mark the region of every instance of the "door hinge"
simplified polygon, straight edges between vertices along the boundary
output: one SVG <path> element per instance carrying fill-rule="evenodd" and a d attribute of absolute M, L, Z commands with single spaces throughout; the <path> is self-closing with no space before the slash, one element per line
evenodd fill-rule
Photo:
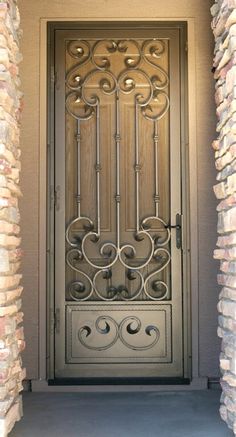
<path fill-rule="evenodd" d="M 50 205 L 50 209 L 51 211 L 54 207 L 54 196 L 55 198 L 54 193 L 54 187 L 52 186 L 50 186 L 50 203 L 49 201 Z"/>
<path fill-rule="evenodd" d="M 58 83 L 57 82 L 57 73 L 54 69 L 54 67 L 52 67 L 51 70 L 51 82 L 54 84 Z"/>
<path fill-rule="evenodd" d="M 54 333 L 55 319 L 54 314 L 54 310 L 51 308 L 50 307 L 49 313 L 50 329 L 50 333 L 52 334 Z"/>
<path fill-rule="evenodd" d="M 55 187 L 55 190 L 53 186 L 50 187 L 50 209 L 53 209 L 55 206 L 55 208 L 58 212 L 60 209 L 60 187 L 59 185 Z"/>
<path fill-rule="evenodd" d="M 60 185 L 58 185 L 55 187 L 54 198 L 55 209 L 58 211 L 60 210 Z"/>
<path fill-rule="evenodd" d="M 185 45 L 185 51 L 188 52 L 188 42 L 186 42 Z"/>
<path fill-rule="evenodd" d="M 54 325 L 55 331 L 56 333 L 60 333 L 60 310 L 58 307 L 55 311 L 54 316 Z"/>

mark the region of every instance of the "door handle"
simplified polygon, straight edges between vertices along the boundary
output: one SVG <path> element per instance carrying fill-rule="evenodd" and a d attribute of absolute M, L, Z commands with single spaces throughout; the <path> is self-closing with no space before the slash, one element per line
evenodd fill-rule
<path fill-rule="evenodd" d="M 182 215 L 180 214 L 176 214 L 176 224 L 174 225 L 168 224 L 170 225 L 166 225 L 166 228 L 171 230 L 172 229 L 176 229 L 176 247 L 179 249 L 183 248 L 182 247 Z"/>

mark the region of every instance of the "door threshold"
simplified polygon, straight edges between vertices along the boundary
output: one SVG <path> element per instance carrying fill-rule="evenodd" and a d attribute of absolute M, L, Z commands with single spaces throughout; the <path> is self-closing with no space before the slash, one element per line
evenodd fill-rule
<path fill-rule="evenodd" d="M 113 386 L 128 385 L 186 385 L 190 384 L 190 379 L 186 378 L 177 377 L 173 377 L 165 378 L 167 377 L 159 378 L 154 377 L 142 378 L 119 377 L 109 378 L 106 377 L 102 378 L 98 378 L 57 378 L 48 380 L 48 386 L 69 386 L 73 385 L 86 386 L 94 385 L 92 386 L 103 385 Z"/>
<path fill-rule="evenodd" d="M 67 393 L 76 392 L 80 393 L 89 392 L 136 392 L 140 391 L 147 392 L 183 391 L 203 390 L 208 388 L 208 378 L 204 377 L 196 377 L 191 380 L 187 383 L 172 384 L 169 377 L 169 384 L 165 384 L 149 383 L 148 385 L 146 380 L 144 383 L 138 382 L 136 379 L 136 384 L 125 384 L 120 382 L 120 384 L 108 384 L 104 383 L 96 384 L 93 383 L 81 385 L 75 384 L 75 381 L 71 381 L 71 385 L 56 384 L 54 380 L 32 380 L 30 384 L 31 391 L 36 392 L 69 392 Z"/>

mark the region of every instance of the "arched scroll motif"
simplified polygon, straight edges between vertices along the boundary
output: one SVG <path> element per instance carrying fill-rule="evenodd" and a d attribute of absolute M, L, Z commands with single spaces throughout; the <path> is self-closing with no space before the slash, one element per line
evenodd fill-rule
<path fill-rule="evenodd" d="M 90 300 L 113 301 L 153 300 L 157 301 L 167 299 L 169 295 L 169 286 L 163 274 L 171 262 L 171 256 L 169 248 L 170 234 L 167 224 L 159 215 L 158 203 L 160 199 L 158 181 L 158 123 L 168 112 L 170 103 L 168 94 L 169 80 L 167 72 L 159 65 L 166 48 L 166 42 L 159 39 L 151 39 L 143 41 L 132 39 L 125 39 L 111 40 L 99 40 L 94 43 L 82 40 L 71 40 L 67 46 L 67 54 L 73 61 L 65 79 L 66 87 L 66 110 L 77 122 L 76 140 L 78 159 L 78 187 L 76 199 L 79 213 L 67 224 L 66 231 L 67 252 L 66 257 L 67 268 L 74 272 L 76 277 L 67 285 L 67 299 L 79 302 Z M 134 148 L 135 161 L 133 168 L 135 183 L 135 229 L 129 241 L 123 241 L 120 225 L 123 205 L 120 192 L 120 180 L 121 140 L 122 136 L 120 118 L 121 98 L 132 97 L 135 115 L 135 128 L 138 133 L 140 117 L 153 124 L 153 148 L 155 156 L 155 184 L 154 203 L 155 213 L 145 218 L 141 217 L 139 211 L 140 175 L 141 169 L 138 135 L 135 135 Z M 101 231 L 101 181 L 102 175 L 101 148 L 102 134 L 100 130 L 101 107 L 105 98 L 113 101 L 115 126 L 114 141 L 113 145 L 116 158 L 116 166 L 114 170 L 116 177 L 114 206 L 116 221 L 116 237 L 108 242 Z M 92 118 L 96 128 L 96 162 L 94 168 L 96 176 L 96 216 L 95 220 L 82 214 L 81 209 L 80 159 L 81 149 L 81 126 Z M 132 344 L 128 343 L 122 332 L 137 334 L 141 331 L 140 321 L 136 318 L 123 320 L 119 327 L 114 320 L 97 319 L 95 329 L 102 335 L 107 334 L 108 343 L 104 343 L 103 349 L 107 349 L 119 339 L 128 347 L 132 348 Z M 84 326 L 78 333 L 80 342 L 88 347 L 86 340 L 91 336 L 91 328 Z M 158 328 L 149 325 L 144 332 L 153 340 L 150 347 L 158 340 Z M 118 269 L 122 273 L 119 279 L 117 273 Z M 111 330 L 114 337 L 109 337 Z M 117 62 L 118 55 L 121 62 Z"/>
<path fill-rule="evenodd" d="M 147 325 L 144 329 L 139 318 L 135 316 L 129 316 L 125 318 L 119 323 L 109 316 L 100 316 L 95 323 L 95 327 L 91 328 L 88 324 L 83 326 L 78 330 L 78 338 L 81 344 L 88 349 L 100 351 L 110 349 L 119 339 L 123 344 L 123 345 L 129 349 L 143 351 L 153 348 L 160 338 L 160 333 L 158 327 L 153 325 Z M 134 344 L 131 337 L 139 337 L 143 338 L 143 345 Z M 96 345 L 91 344 L 89 338 L 96 334 Z M 98 346 L 98 335 L 102 338 L 104 338 L 103 344 Z"/>

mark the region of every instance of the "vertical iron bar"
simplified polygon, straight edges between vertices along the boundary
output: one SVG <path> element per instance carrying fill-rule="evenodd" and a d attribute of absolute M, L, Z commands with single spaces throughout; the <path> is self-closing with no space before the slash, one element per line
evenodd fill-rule
<path fill-rule="evenodd" d="M 136 101 L 135 106 L 135 190 L 136 210 L 136 232 L 138 232 L 140 223 L 139 222 L 139 213 L 140 209 L 139 194 L 140 174 L 140 169 L 141 169 L 139 161 L 139 119 L 138 106 Z"/>
<path fill-rule="evenodd" d="M 96 168 L 95 166 L 96 172 L 96 188 L 97 214 L 97 232 L 99 236 L 100 234 L 101 219 L 100 210 L 100 175 L 101 171 L 100 154 L 100 105 L 98 102 L 97 106 L 96 115 Z"/>
<path fill-rule="evenodd" d="M 159 192 L 159 174 L 158 169 L 159 157 L 158 142 L 159 144 L 158 128 L 158 124 L 157 120 L 155 120 L 154 125 L 154 137 L 153 135 L 154 143 L 154 153 L 155 173 L 155 192 L 154 196 L 155 210 L 155 214 L 157 218 L 159 215 L 159 203 L 160 199 Z"/>
<path fill-rule="evenodd" d="M 115 135 L 116 149 L 116 197 L 115 195 L 116 203 L 116 214 L 117 236 L 117 248 L 119 251 L 120 247 L 120 195 L 120 139 L 121 141 L 120 132 L 120 113 L 119 96 L 119 92 L 117 89 L 116 94 L 116 131 Z"/>
<path fill-rule="evenodd" d="M 77 212 L 79 219 L 81 216 L 81 140 L 80 123 L 80 119 L 78 119 L 77 122 L 77 133 L 76 137 L 77 143 L 77 197 L 76 195 L 77 203 Z"/>

